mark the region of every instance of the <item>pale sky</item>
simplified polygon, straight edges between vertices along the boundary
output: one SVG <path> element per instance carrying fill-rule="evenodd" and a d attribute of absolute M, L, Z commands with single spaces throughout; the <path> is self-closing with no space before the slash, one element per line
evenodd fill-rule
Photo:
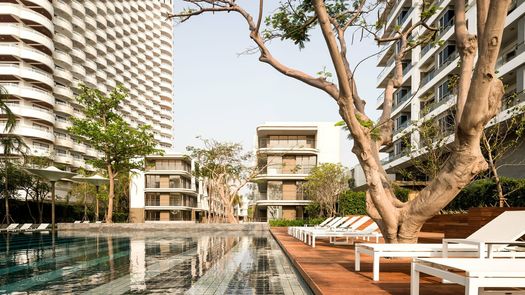
<path fill-rule="evenodd" d="M 252 150 L 256 125 L 270 121 L 341 121 L 335 101 L 323 92 L 279 73 L 269 66 L 258 61 L 258 55 L 237 55 L 242 51 L 253 46 L 246 23 L 240 16 L 234 13 L 217 13 L 213 15 L 201 15 L 174 27 L 174 73 L 175 151 L 185 152 L 186 146 L 198 144 L 197 136 L 225 141 L 238 142 L 244 145 L 247 150 Z M 269 46 L 272 54 L 285 64 L 313 75 L 326 67 L 328 71 L 334 73 L 326 46 L 320 32 L 315 31 L 305 49 L 301 50 L 291 42 L 274 40 Z M 376 99 L 381 92 L 375 88 L 378 71 L 375 56 L 360 64 L 356 74 L 360 96 L 368 101 L 367 112 L 372 118 L 377 118 Z M 352 65 L 379 50 L 372 39 L 360 40 L 357 32 L 354 45 L 349 45 L 349 58 Z M 351 151 L 351 145 L 346 138 L 342 136 L 343 145 L 341 157 L 344 165 L 351 167 L 357 162 Z M 252 14 L 256 16 L 256 1 L 240 0 L 236 2 L 248 9 Z M 180 11 L 183 6 L 177 0 L 174 11 Z M 266 12 L 274 10 L 275 7 L 266 7 Z M 278 1 L 266 1 L 274 5 Z M 351 40 L 350 31 L 346 39 Z"/>

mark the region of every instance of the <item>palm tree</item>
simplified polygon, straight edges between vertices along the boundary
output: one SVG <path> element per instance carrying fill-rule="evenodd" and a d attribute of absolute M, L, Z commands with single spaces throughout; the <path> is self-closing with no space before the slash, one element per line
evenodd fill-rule
<path fill-rule="evenodd" d="M 8 181 L 10 164 L 10 154 L 18 153 L 25 157 L 27 148 L 27 146 L 21 137 L 12 133 L 16 124 L 16 117 L 7 105 L 7 101 L 10 96 L 6 89 L 0 85 L 0 110 L 1 114 L 5 115 L 7 119 L 2 133 L 0 136 L 0 143 L 3 148 L 2 152 L 2 156 L 4 164 L 4 199 L 6 212 L 2 223 L 6 223 L 8 224 L 13 220 L 9 213 L 9 188 Z"/>
<path fill-rule="evenodd" d="M 0 86 L 0 112 L 6 116 L 7 120 L 4 127 L 4 133 L 8 133 L 12 131 L 14 128 L 16 124 L 16 117 L 10 109 L 7 104 L 7 100 L 8 100 L 10 96 L 6 89 L 1 85 Z"/>

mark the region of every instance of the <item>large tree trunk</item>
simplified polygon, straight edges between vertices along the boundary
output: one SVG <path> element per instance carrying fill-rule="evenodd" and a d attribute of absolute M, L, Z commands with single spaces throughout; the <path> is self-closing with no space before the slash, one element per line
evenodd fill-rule
<path fill-rule="evenodd" d="M 361 123 L 368 118 L 355 106 L 354 98 L 356 94 L 348 81 L 351 75 L 344 62 L 345 56 L 339 50 L 329 16 L 322 0 L 314 0 L 314 8 L 334 66 L 336 70 L 340 93 L 335 98 L 339 106 L 340 113 L 347 125 L 354 139 L 354 151 L 363 169 L 368 186 L 367 199 L 367 208 L 370 215 L 379 225 L 386 242 L 393 243 L 407 243 L 417 241 L 417 235 L 425 221 L 437 214 L 480 172 L 487 169 L 487 164 L 481 153 L 480 141 L 484 126 L 498 113 L 503 93 L 503 84 L 495 75 L 495 65 L 501 43 L 501 39 L 508 6 L 510 0 L 490 1 L 490 5 L 481 5 L 478 9 L 478 21 L 482 22 L 478 50 L 475 43 L 476 38 L 469 35 L 466 29 L 464 0 L 456 0 L 456 32 L 460 54 L 463 64 L 470 65 L 469 60 L 474 58 L 476 51 L 480 57 L 471 76 L 472 68 L 463 69 L 460 79 L 458 101 L 465 103 L 460 105 L 458 122 L 452 151 L 443 168 L 426 188 L 413 200 L 403 203 L 396 199 L 386 173 L 381 165 L 379 158 L 379 145 L 389 141 L 382 138 L 376 142 L 372 135 L 372 130 Z M 390 116 L 388 112 L 383 114 L 385 125 Z M 389 101 L 391 101 L 392 87 L 389 87 Z M 385 132 L 387 139 L 391 137 L 391 132 Z"/>
<path fill-rule="evenodd" d="M 112 223 L 113 209 L 114 194 L 115 184 L 115 176 L 112 168 L 111 165 L 108 165 L 107 168 L 109 180 L 108 202 L 106 218 L 106 223 Z"/>

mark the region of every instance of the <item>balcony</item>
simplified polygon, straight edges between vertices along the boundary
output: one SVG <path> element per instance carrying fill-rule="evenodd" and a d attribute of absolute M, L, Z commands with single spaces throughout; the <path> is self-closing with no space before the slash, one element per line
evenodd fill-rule
<path fill-rule="evenodd" d="M 53 105 L 55 100 L 52 93 L 41 89 L 36 87 L 22 86 L 16 83 L 0 83 L 7 91 L 10 95 L 22 97 L 31 99 L 43 102 L 49 105 Z"/>
<path fill-rule="evenodd" d="M 54 142 L 55 138 L 53 132 L 48 129 L 45 128 L 41 128 L 37 126 L 33 126 L 22 124 L 17 124 L 13 130 L 13 134 L 15 134 L 26 137 L 31 138 L 35 138 L 43 140 L 50 142 Z M 0 133 L 1 131 L 2 133 L 5 128 L 5 124 L 0 124 Z"/>
<path fill-rule="evenodd" d="M 53 86 L 54 84 L 52 75 L 41 70 L 40 69 L 32 68 L 25 66 L 21 66 L 14 64 L 0 64 L 0 75 L 9 75 L 21 77 L 25 79 L 35 80 L 48 85 L 49 86 Z"/>
<path fill-rule="evenodd" d="M 399 98 L 394 98 L 393 104 L 393 108 L 392 111 L 394 112 L 396 110 L 407 101 L 412 97 L 412 93 L 410 91 L 403 96 Z"/>
<path fill-rule="evenodd" d="M 50 68 L 54 68 L 54 63 L 52 57 L 39 50 L 34 49 L 30 46 L 28 46 L 23 43 L 0 43 L 0 55 L 5 55 L 9 56 L 10 55 L 16 59 L 25 60 L 30 60 L 34 62 L 41 63 L 45 65 Z"/>
<path fill-rule="evenodd" d="M 451 101 L 457 97 L 453 94 L 450 94 L 442 98 L 438 101 L 430 104 L 420 111 L 420 117 L 426 116 L 441 106 Z"/>
<path fill-rule="evenodd" d="M 46 46 L 49 50 L 53 50 L 54 46 L 52 41 L 49 37 L 30 27 L 23 24 L 9 23 L 2 23 L 3 35 L 9 35 L 18 36 L 24 39 Z"/>
<path fill-rule="evenodd" d="M 299 165 L 287 166 L 283 164 L 279 165 L 273 164 L 275 165 L 270 165 L 262 170 L 260 174 L 269 176 L 284 175 L 308 175 L 311 171 L 317 165 Z"/>
<path fill-rule="evenodd" d="M 70 37 L 67 36 L 58 32 L 54 34 L 53 38 L 55 46 L 55 48 L 59 48 L 65 50 L 63 51 L 68 51 L 72 50 L 73 46 L 73 43 Z"/>
<path fill-rule="evenodd" d="M 74 109 L 70 104 L 63 102 L 56 101 L 55 107 L 55 111 L 57 112 L 61 112 L 67 114 L 72 114 L 74 111 Z"/>
<path fill-rule="evenodd" d="M 68 148 L 71 149 L 73 146 L 73 141 L 68 137 L 67 136 L 63 137 L 56 136 L 55 141 L 55 145 Z"/>
<path fill-rule="evenodd" d="M 437 68 L 429 72 L 425 77 L 421 79 L 421 83 L 420 88 L 424 87 L 427 84 L 435 77 L 439 74 L 448 66 L 457 60 L 459 56 L 457 52 L 456 52 L 451 55 Z"/>
<path fill-rule="evenodd" d="M 261 149 L 316 149 L 316 141 L 313 139 L 298 139 L 296 135 L 295 137 L 291 136 L 283 137 L 282 140 L 280 135 L 280 139 L 263 138 L 259 138 L 258 143 L 258 148 Z"/>
<path fill-rule="evenodd" d="M 400 133 L 404 130 L 411 125 L 411 122 L 409 118 L 408 120 L 397 126 L 394 130 L 393 135 L 396 135 Z"/>
<path fill-rule="evenodd" d="M 63 68 L 55 67 L 55 69 L 54 74 L 55 78 L 62 80 L 65 84 L 69 84 L 73 79 L 71 72 L 64 69 Z"/>

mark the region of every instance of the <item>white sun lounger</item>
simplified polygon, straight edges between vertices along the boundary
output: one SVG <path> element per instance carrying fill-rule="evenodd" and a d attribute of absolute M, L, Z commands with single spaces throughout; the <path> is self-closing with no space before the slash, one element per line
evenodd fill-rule
<path fill-rule="evenodd" d="M 347 230 L 336 230 L 313 231 L 305 233 L 308 235 L 304 242 L 315 248 L 317 238 L 330 238 L 330 241 L 333 245 L 335 242 L 335 238 L 339 237 L 346 238 L 363 238 L 368 239 L 371 237 L 376 238 L 376 242 L 381 237 L 381 233 L 376 231 L 378 227 L 376 223 L 372 223 L 361 230 L 358 230 L 358 227 L 370 220 L 370 217 L 365 216 L 352 224 Z"/>
<path fill-rule="evenodd" d="M 29 229 L 33 224 L 31 223 L 24 223 L 21 227 L 20 227 L 15 228 L 7 231 L 11 232 L 23 232 Z"/>
<path fill-rule="evenodd" d="M 288 227 L 288 234 L 294 236 L 294 232 L 298 229 L 300 228 L 309 227 L 306 225 L 304 226 L 294 226 Z M 316 227 L 323 227 L 333 220 L 333 219 L 337 217 L 330 217 L 326 219 L 321 223 L 317 225 L 314 226 Z"/>
<path fill-rule="evenodd" d="M 49 223 L 43 223 L 41 224 L 37 227 L 36 228 L 28 229 L 27 232 L 37 232 L 48 231 Z"/>
<path fill-rule="evenodd" d="M 419 295 L 419 281 L 420 273 L 428 274 L 442 279 L 447 282 L 459 284 L 465 286 L 465 294 L 470 295 L 479 294 L 480 288 L 490 287 L 513 288 L 525 287 L 525 259 L 486 259 L 464 258 L 422 258 L 413 260 L 411 267 L 411 276 L 410 295 Z"/>
<path fill-rule="evenodd" d="M 337 228 L 338 227 L 350 218 L 351 217 L 339 217 L 330 222 L 325 226 L 323 227 L 306 227 L 300 228 L 296 231 L 294 236 L 295 238 L 303 240 L 305 236 L 304 233 L 308 231 L 319 229 L 333 228 Z"/>
<path fill-rule="evenodd" d="M 329 230 L 344 229 L 348 228 L 352 223 L 357 222 L 355 221 L 362 217 L 360 216 L 354 216 L 350 217 L 345 217 L 337 222 L 333 225 L 329 227 L 315 228 L 311 227 L 300 230 L 299 235 L 296 237 L 306 243 L 309 233 L 313 232 Z"/>
<path fill-rule="evenodd" d="M 6 228 L 0 229 L 0 232 L 9 232 L 14 230 L 20 225 L 17 223 L 13 223 L 9 225 Z"/>
<path fill-rule="evenodd" d="M 441 257 L 445 256 L 464 257 L 484 257 L 487 250 L 491 251 L 488 256 L 505 257 L 525 257 L 525 252 L 517 251 L 510 251 L 505 247 L 511 243 L 517 245 L 525 243 L 515 241 L 525 234 L 525 225 L 522 224 L 525 219 L 525 211 L 506 211 L 479 229 L 474 233 L 465 239 L 444 239 L 442 244 L 438 243 L 428 244 L 370 244 L 364 243 L 355 245 L 355 270 L 360 272 L 360 255 L 364 254 L 372 256 L 373 262 L 373 281 L 379 281 L 380 257 L 404 257 L 408 258 L 423 257 Z M 489 245 L 488 249 L 484 248 Z M 496 247 L 490 246 L 494 244 Z"/>

